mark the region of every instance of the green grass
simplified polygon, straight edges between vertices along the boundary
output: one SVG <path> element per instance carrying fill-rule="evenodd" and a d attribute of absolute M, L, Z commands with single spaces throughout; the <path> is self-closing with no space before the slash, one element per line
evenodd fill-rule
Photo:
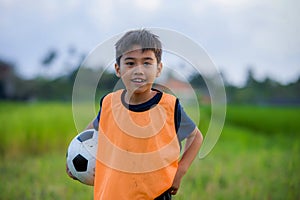
<path fill-rule="evenodd" d="M 72 105 L 69 103 L 58 103 L 54 102 L 48 103 L 6 103 L 2 102 L 0 105 L 0 117 L 1 125 L 0 129 L 2 138 L 0 148 L 0 156 L 10 156 L 17 155 L 21 153 L 38 154 L 48 152 L 51 150 L 61 150 L 65 149 L 70 141 L 77 133 L 72 113 Z M 82 130 L 92 118 L 84 111 L 84 105 L 82 111 L 82 118 L 86 125 L 79 124 L 79 130 Z"/>
<path fill-rule="evenodd" d="M 248 128 L 254 131 L 261 132 L 271 135 L 275 133 L 278 133 L 292 136 L 298 134 L 299 134 L 300 126 L 299 120 L 300 118 L 300 107 L 270 107 L 262 106 L 264 107 L 242 106 L 228 106 L 228 111 L 226 117 L 227 121 L 238 126 Z"/>
<path fill-rule="evenodd" d="M 184 178 L 180 191 L 175 199 L 235 199 L 289 199 L 291 200 L 300 198 L 300 179 L 300 164 L 299 155 L 300 149 L 299 142 L 289 137 L 268 137 L 264 135 L 259 135 L 255 136 L 251 131 L 228 125 L 226 125 L 219 141 L 212 152 L 207 157 L 202 160 L 197 159 L 193 164 L 188 173 Z"/>
<path fill-rule="evenodd" d="M 174 198 L 175 200 L 220 199 L 286 199 L 291 200 L 300 199 L 300 141 L 299 112 L 299 108 L 286 108 L 243 106 L 228 106 L 226 123 L 219 141 L 211 153 L 204 160 L 196 159 L 183 180 L 179 192 Z M 0 189 L 1 193 L 0 200 L 21 199 L 46 199 L 92 199 L 93 193 L 93 188 L 82 184 L 69 178 L 65 172 L 65 154 L 68 144 L 77 132 L 73 120 L 71 103 L 42 103 L 32 104 L 10 103 L 0 103 L 0 119 L 1 123 L 0 130 L 2 140 L 0 147 Z M 201 109 L 201 129 L 204 133 L 209 122 L 209 109 Z M 83 113 L 82 117 L 83 121 L 89 121 L 89 115 L 85 113 L 86 107 L 82 106 Z M 187 112 L 194 116 L 193 110 L 187 107 Z"/>
<path fill-rule="evenodd" d="M 65 172 L 65 154 L 61 152 L 53 152 L 49 153 L 46 153 L 42 155 L 24 155 L 18 158 L 1 160 L 0 167 L 0 187 L 1 192 L 0 199 L 7 200 L 13 200 L 17 199 L 28 200 L 62 200 L 73 199 L 71 200 L 93 199 L 93 187 L 87 186 L 69 178 Z"/>

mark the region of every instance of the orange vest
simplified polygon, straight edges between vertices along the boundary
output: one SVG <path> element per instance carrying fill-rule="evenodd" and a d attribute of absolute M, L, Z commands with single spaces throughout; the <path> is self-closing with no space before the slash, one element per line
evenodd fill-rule
<path fill-rule="evenodd" d="M 98 146 L 95 177 L 94 188 L 94 199 L 100 200 L 115 200 L 154 199 L 171 187 L 174 178 L 177 170 L 180 149 L 175 129 L 174 118 L 176 98 L 170 94 L 163 93 L 162 97 L 158 104 L 143 112 L 134 112 L 125 107 L 121 100 L 122 89 L 108 95 L 103 99 L 99 124 Z"/>

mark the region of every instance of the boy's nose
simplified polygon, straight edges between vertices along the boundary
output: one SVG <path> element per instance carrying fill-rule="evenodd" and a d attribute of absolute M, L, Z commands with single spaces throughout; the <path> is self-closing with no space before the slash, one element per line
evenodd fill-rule
<path fill-rule="evenodd" d="M 134 73 L 137 74 L 143 74 L 144 73 L 143 70 L 143 65 L 137 65 L 134 69 Z"/>

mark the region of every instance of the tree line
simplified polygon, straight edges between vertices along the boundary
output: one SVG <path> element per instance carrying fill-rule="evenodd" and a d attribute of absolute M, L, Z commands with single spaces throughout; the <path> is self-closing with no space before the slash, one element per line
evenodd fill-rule
<path fill-rule="evenodd" d="M 71 101 L 74 82 L 78 71 L 79 67 L 68 74 L 54 79 L 50 79 L 45 77 L 37 77 L 33 79 L 27 80 L 16 74 L 13 64 L 0 60 L 0 100 L 19 101 Z M 239 87 L 225 83 L 226 94 L 228 103 L 237 104 L 249 104 L 272 105 L 300 105 L 300 77 L 294 82 L 284 85 L 270 78 L 260 81 L 255 79 L 251 70 L 249 70 L 245 86 Z M 97 85 L 97 92 L 96 96 L 100 96 L 104 93 L 111 91 L 116 84 L 118 79 L 113 72 L 104 71 L 101 77 L 101 85 Z M 190 76 L 189 82 L 195 90 L 200 91 L 201 94 L 208 94 L 205 81 L 200 74 Z M 47 59 L 43 61 L 47 64 L 55 55 L 52 53 Z M 96 74 L 91 69 L 86 69 L 91 75 Z"/>

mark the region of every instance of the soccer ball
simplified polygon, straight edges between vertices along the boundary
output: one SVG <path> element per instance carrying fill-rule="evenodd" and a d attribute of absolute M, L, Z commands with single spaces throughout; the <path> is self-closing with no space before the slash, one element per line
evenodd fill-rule
<path fill-rule="evenodd" d="M 90 185 L 94 185 L 95 167 L 97 147 L 98 138 L 98 134 L 97 130 L 92 129 L 88 129 L 80 133 L 73 139 L 69 145 L 67 152 L 66 158 L 67 162 L 67 166 L 74 177 L 84 184 Z"/>

